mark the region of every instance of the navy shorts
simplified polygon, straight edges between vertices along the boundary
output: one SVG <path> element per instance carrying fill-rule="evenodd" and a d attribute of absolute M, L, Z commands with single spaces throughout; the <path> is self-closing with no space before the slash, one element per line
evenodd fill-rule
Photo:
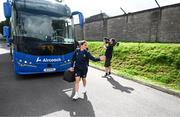
<path fill-rule="evenodd" d="M 87 71 L 89 70 L 85 69 L 81 69 L 75 68 L 75 77 L 77 77 L 86 78 L 87 74 Z"/>
<path fill-rule="evenodd" d="M 111 58 L 106 58 L 105 62 L 104 67 L 107 67 L 111 66 Z"/>

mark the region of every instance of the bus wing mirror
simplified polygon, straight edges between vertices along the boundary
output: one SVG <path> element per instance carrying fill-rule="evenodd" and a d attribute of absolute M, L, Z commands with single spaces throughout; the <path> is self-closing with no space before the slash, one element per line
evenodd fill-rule
<path fill-rule="evenodd" d="M 9 1 L 7 0 L 8 1 L 3 3 L 4 11 L 4 15 L 6 18 L 10 18 L 11 16 L 11 5 Z"/>
<path fill-rule="evenodd" d="M 71 17 L 75 16 L 73 15 L 78 15 L 79 17 L 79 22 L 82 29 L 84 25 L 84 17 L 82 13 L 78 11 L 74 11 L 74 13 L 73 11 Z"/>

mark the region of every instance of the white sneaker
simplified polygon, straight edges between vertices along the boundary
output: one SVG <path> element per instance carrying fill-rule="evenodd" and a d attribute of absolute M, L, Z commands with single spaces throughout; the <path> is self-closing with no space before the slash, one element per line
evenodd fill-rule
<path fill-rule="evenodd" d="M 76 93 L 73 97 L 74 100 L 77 100 L 79 97 L 80 96 Z"/>
<path fill-rule="evenodd" d="M 86 88 L 84 87 L 83 86 L 82 91 L 83 94 L 87 92 Z"/>

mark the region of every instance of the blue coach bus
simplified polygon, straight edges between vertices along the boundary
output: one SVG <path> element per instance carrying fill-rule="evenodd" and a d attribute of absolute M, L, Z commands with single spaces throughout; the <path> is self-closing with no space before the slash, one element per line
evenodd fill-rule
<path fill-rule="evenodd" d="M 83 26 L 83 15 L 79 12 L 75 12 L 71 13 L 70 8 L 66 5 L 61 3 L 63 1 L 55 0 L 15 0 L 11 1 L 7 0 L 4 4 L 4 14 L 6 18 L 10 18 L 10 28 L 7 26 L 3 27 L 4 35 L 8 41 L 11 46 L 12 58 L 13 63 L 16 74 L 30 74 L 56 72 L 61 72 L 67 70 L 71 65 L 71 60 L 73 52 L 77 45 L 74 34 L 73 20 L 72 16 L 78 14 L 80 19 L 80 25 Z M 9 30 L 11 30 L 9 35 L 8 32 Z"/>

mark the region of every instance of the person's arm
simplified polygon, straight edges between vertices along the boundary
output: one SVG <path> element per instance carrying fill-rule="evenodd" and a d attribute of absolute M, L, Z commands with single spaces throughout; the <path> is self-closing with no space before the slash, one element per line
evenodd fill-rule
<path fill-rule="evenodd" d="M 109 44 L 105 43 L 104 42 L 104 46 L 103 46 L 105 50 L 106 50 Z"/>
<path fill-rule="evenodd" d="M 87 52 L 87 55 L 89 59 L 96 62 L 102 60 L 100 58 L 96 58 L 91 55 L 91 53 Z"/>
<path fill-rule="evenodd" d="M 72 57 L 71 62 L 72 60 L 71 65 L 71 67 L 74 67 L 74 63 L 76 59 L 76 50 L 75 50 Z"/>
<path fill-rule="evenodd" d="M 107 46 L 105 45 L 103 46 L 106 51 L 107 47 Z"/>

